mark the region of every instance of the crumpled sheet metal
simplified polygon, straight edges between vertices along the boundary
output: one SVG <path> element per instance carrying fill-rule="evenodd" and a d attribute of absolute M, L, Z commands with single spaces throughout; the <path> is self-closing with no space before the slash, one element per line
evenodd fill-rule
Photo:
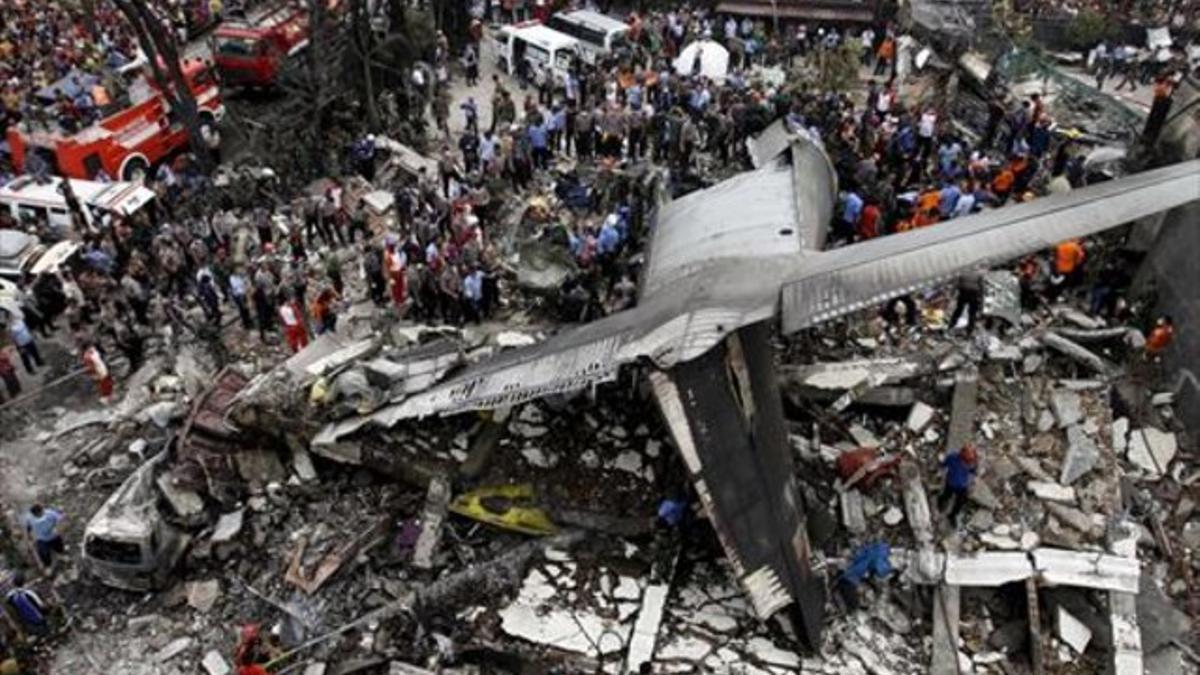
<path fill-rule="evenodd" d="M 1021 325 L 1020 281 L 1016 274 L 1002 270 L 987 272 L 983 277 L 983 292 L 981 313 L 985 316 L 990 316 L 1003 319 L 1013 326 Z"/>

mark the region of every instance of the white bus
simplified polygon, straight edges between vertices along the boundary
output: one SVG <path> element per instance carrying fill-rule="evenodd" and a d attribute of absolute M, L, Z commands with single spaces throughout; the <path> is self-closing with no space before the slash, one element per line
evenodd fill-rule
<path fill-rule="evenodd" d="M 579 10 L 554 14 L 546 22 L 547 27 L 579 40 L 581 57 L 587 62 L 593 64 L 602 56 L 610 53 L 625 39 L 630 27 L 624 22 L 594 11 Z"/>
<path fill-rule="evenodd" d="M 17 221 L 27 218 L 46 221 L 49 226 L 63 237 L 70 230 L 72 223 L 66 200 L 60 188 L 63 178 L 48 175 L 41 183 L 31 175 L 19 177 L 0 187 L 0 209 L 7 212 Z M 155 192 L 141 185 L 127 182 L 100 182 L 69 179 L 72 188 L 81 204 L 92 209 L 84 217 L 110 214 L 128 216 L 149 206 L 155 200 Z"/>
<path fill-rule="evenodd" d="M 579 57 L 579 42 L 575 39 L 535 22 L 501 27 L 495 34 L 496 47 L 500 68 L 511 75 L 517 75 L 519 65 L 523 60 L 530 65 L 529 74 L 534 75 L 540 67 L 548 68 L 556 84 L 560 85 L 566 80 L 575 59 Z"/>

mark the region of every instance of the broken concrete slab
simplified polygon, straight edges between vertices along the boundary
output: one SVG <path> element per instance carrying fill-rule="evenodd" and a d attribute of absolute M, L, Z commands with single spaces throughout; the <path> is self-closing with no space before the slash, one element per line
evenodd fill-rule
<path fill-rule="evenodd" d="M 1045 345 L 1087 366 L 1101 375 L 1107 375 L 1114 372 L 1115 368 L 1103 358 L 1072 341 L 1053 332 L 1045 332 L 1040 339 Z"/>
<path fill-rule="evenodd" d="M 958 371 L 955 376 L 955 387 L 951 405 L 951 416 L 946 439 L 946 447 L 955 450 L 959 449 L 972 440 L 978 396 L 978 372 L 973 369 L 965 368 Z"/>
<path fill-rule="evenodd" d="M 419 569 L 431 569 L 438 544 L 441 538 L 442 526 L 447 515 L 451 496 L 450 483 L 446 477 L 439 475 L 430 481 L 421 518 L 422 528 L 413 551 L 412 564 Z"/>
<path fill-rule="evenodd" d="M 1046 502 L 1044 506 L 1048 512 L 1061 522 L 1075 530 L 1093 537 L 1099 537 L 1103 532 L 1103 526 L 1095 521 L 1091 516 L 1076 508 L 1053 502 Z"/>
<path fill-rule="evenodd" d="M 658 633 L 662 623 L 670 587 L 666 584 L 652 584 L 646 588 L 629 643 L 623 672 L 627 675 L 641 672 L 642 664 L 653 662 Z"/>
<path fill-rule="evenodd" d="M 273 451 L 256 449 L 239 451 L 234 454 L 234 459 L 240 476 L 249 483 L 264 486 L 270 483 L 280 483 L 286 480 L 288 475 L 277 454 Z"/>
<path fill-rule="evenodd" d="M 867 530 L 867 526 L 862 493 L 857 490 L 852 489 L 840 492 L 840 502 L 843 524 L 851 532 L 855 534 L 862 534 Z"/>
<path fill-rule="evenodd" d="M 1062 389 L 1054 391 L 1051 395 L 1050 406 L 1060 428 L 1067 428 L 1081 423 L 1084 418 L 1081 398 L 1079 394 L 1073 391 Z"/>
<path fill-rule="evenodd" d="M 154 658 L 158 663 L 164 663 L 190 649 L 196 643 L 193 637 L 181 637 L 173 640 L 157 652 Z"/>
<path fill-rule="evenodd" d="M 944 579 L 946 583 L 955 586 L 969 586 L 994 587 L 1023 580 L 1034 574 L 1033 566 L 1027 554 L 1022 552 L 998 552 L 991 551 L 967 555 L 950 555 L 946 556 Z"/>
<path fill-rule="evenodd" d="M 317 480 L 318 476 L 310 453 L 303 443 L 290 443 L 292 469 L 297 478 L 304 482 L 309 482 Z"/>
<path fill-rule="evenodd" d="M 1075 489 L 1061 484 L 1047 481 L 1029 481 L 1026 485 L 1033 494 L 1038 498 L 1047 501 L 1056 502 L 1066 504 L 1074 504 L 1077 498 Z"/>
<path fill-rule="evenodd" d="M 860 446 L 867 447 L 879 447 L 881 444 L 879 438 L 875 436 L 872 432 L 861 425 L 856 424 L 849 427 L 849 433 Z"/>
<path fill-rule="evenodd" d="M 1092 637 L 1092 631 L 1081 621 L 1061 606 L 1058 605 L 1055 620 L 1055 628 L 1058 638 L 1070 647 L 1075 653 L 1080 654 L 1084 653 Z"/>
<path fill-rule="evenodd" d="M 220 597 L 220 584 L 217 579 L 187 583 L 187 601 L 190 606 L 200 612 L 205 613 L 209 612 Z"/>
<path fill-rule="evenodd" d="M 937 411 L 933 407 L 921 402 L 915 402 L 910 410 L 906 423 L 908 429 L 914 433 L 922 433 L 932 420 Z"/>
<path fill-rule="evenodd" d="M 934 592 L 933 605 L 932 655 L 929 670 L 930 675 L 956 675 L 960 673 L 958 648 L 960 621 L 960 592 L 957 586 L 941 585 Z"/>
<path fill-rule="evenodd" d="M 1100 459 L 1100 451 L 1095 441 L 1079 426 L 1072 426 L 1067 429 L 1067 437 L 1068 447 L 1063 463 L 1059 481 L 1064 485 L 1070 485 L 1094 468 Z"/>
<path fill-rule="evenodd" d="M 211 536 L 210 541 L 215 544 L 225 543 L 230 541 L 239 534 L 243 526 L 244 520 L 244 509 L 239 509 L 229 513 L 222 514 L 218 519 Z"/>
<path fill-rule="evenodd" d="M 1140 566 L 1137 559 L 1103 553 L 1046 548 L 1032 550 L 1034 566 L 1040 578 L 1044 583 L 1085 587 L 1100 590 L 1137 593 L 1140 581 Z"/>
<path fill-rule="evenodd" d="M 1130 425 L 1129 418 L 1122 417 L 1115 420 L 1111 426 L 1112 443 L 1113 451 L 1119 455 L 1124 455 L 1127 448 Z"/>
<path fill-rule="evenodd" d="M 849 390 L 870 378 L 876 386 L 895 383 L 930 371 L 931 364 L 922 360 L 909 358 L 886 358 L 878 359 L 856 360 L 833 363 L 820 363 L 804 366 L 784 366 L 779 369 L 783 379 L 789 382 L 820 389 L 839 390 Z"/>
<path fill-rule="evenodd" d="M 163 472 L 156 479 L 156 484 L 168 505 L 182 524 L 190 526 L 201 525 L 206 519 L 204 502 L 200 494 L 179 484 L 170 472 Z"/>
<path fill-rule="evenodd" d="M 1155 479 L 1160 478 L 1164 475 L 1179 449 L 1175 433 L 1164 432 L 1154 427 L 1146 427 L 1132 431 L 1130 438 L 1127 459 Z"/>
<path fill-rule="evenodd" d="M 233 671 L 231 667 L 219 651 L 214 649 L 207 652 L 202 661 L 202 666 L 209 675 L 232 675 Z"/>

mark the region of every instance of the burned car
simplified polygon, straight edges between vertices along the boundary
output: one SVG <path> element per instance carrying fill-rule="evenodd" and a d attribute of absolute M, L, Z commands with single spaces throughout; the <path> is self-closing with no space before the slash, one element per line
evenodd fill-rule
<path fill-rule="evenodd" d="M 102 583 L 121 589 L 139 591 L 158 589 L 166 585 L 172 571 L 189 544 L 191 536 L 168 523 L 158 506 L 159 494 L 155 484 L 157 475 L 170 453 L 164 450 L 144 463 L 110 496 L 86 526 L 81 551 L 84 569 Z"/>

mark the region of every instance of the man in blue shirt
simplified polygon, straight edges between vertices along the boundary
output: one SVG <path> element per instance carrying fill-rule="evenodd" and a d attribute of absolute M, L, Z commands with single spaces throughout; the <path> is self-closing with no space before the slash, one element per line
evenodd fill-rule
<path fill-rule="evenodd" d="M 34 504 L 23 518 L 23 524 L 28 535 L 33 539 L 38 560 L 44 567 L 48 568 L 52 565 L 54 554 L 64 552 L 65 548 L 57 529 L 64 517 L 62 513 L 54 509 L 46 508 L 40 504 Z"/>
<path fill-rule="evenodd" d="M 533 163 L 535 167 L 542 169 L 546 168 L 550 159 L 549 140 L 549 133 L 544 122 L 539 124 L 529 124 L 527 135 L 530 144 Z"/>
<path fill-rule="evenodd" d="M 22 316 L 14 315 L 8 319 L 8 330 L 13 343 L 16 347 L 24 366 L 28 373 L 33 374 L 37 372 L 35 366 L 40 367 L 45 365 L 39 351 L 33 335 Z"/>
<path fill-rule="evenodd" d="M 484 275 L 480 267 L 474 267 L 472 271 L 463 278 L 462 287 L 465 314 L 468 321 L 472 321 L 478 324 L 481 320 L 483 307 L 483 287 Z"/>
<path fill-rule="evenodd" d="M 959 514 L 967 501 L 968 495 L 977 467 L 977 454 L 975 448 L 969 444 L 964 446 L 961 450 L 949 453 L 943 460 L 940 465 L 946 469 L 945 485 L 937 500 L 939 510 L 944 509 L 947 502 L 951 502 L 951 507 L 947 517 L 952 526 L 957 527 Z"/>
<path fill-rule="evenodd" d="M 852 191 L 848 191 L 842 195 L 842 212 L 841 221 L 842 227 L 840 233 L 841 237 L 848 240 L 853 237 L 860 219 L 864 205 L 863 199 L 856 193 Z"/>
<path fill-rule="evenodd" d="M 942 219 L 947 219 L 951 218 L 962 195 L 961 190 L 955 182 L 951 180 L 944 185 L 940 192 L 940 196 L 939 209 Z"/>
<path fill-rule="evenodd" d="M 600 231 L 597 241 L 597 250 L 600 256 L 606 258 L 616 254 L 618 248 L 621 242 L 621 238 L 620 233 L 617 229 L 615 224 L 617 220 L 615 216 L 610 216 L 605 222 Z"/>

